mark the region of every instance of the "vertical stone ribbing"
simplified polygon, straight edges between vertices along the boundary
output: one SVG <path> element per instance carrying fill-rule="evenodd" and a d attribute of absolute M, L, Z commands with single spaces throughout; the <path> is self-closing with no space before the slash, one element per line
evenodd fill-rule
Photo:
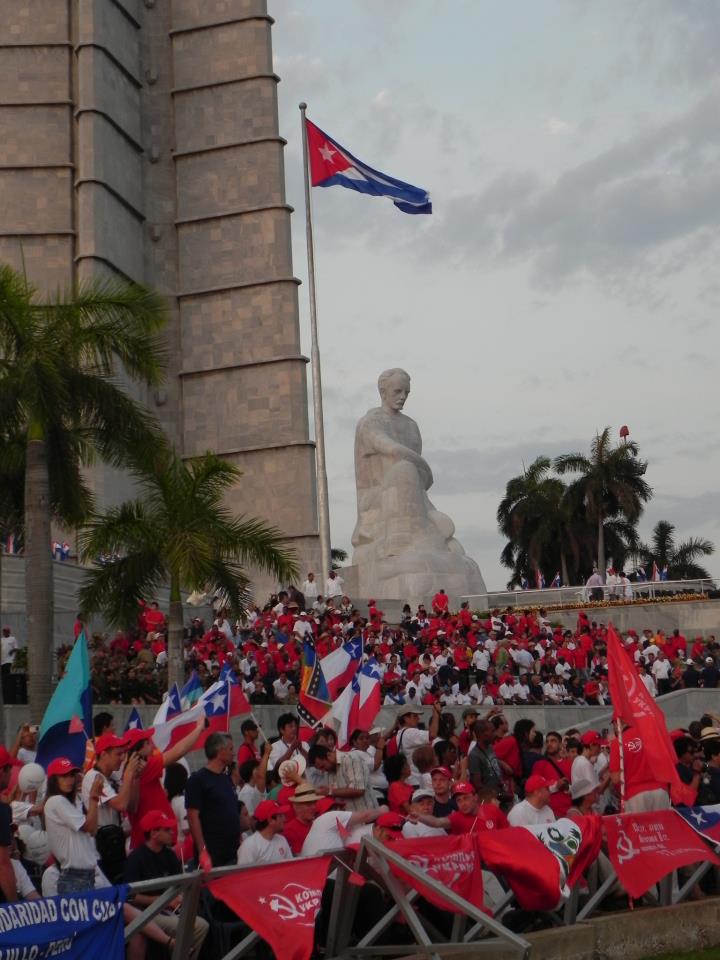
<path fill-rule="evenodd" d="M 210 448 L 236 463 L 246 473 L 233 497 L 233 509 L 266 517 L 297 541 L 298 552 L 306 558 L 316 547 L 316 529 L 314 445 L 309 440 L 306 391 L 306 359 L 300 355 L 297 285 L 292 269 L 289 208 L 284 193 L 283 141 L 278 134 L 276 78 L 272 70 L 271 23 L 263 0 L 173 0 L 173 57 L 179 294 L 182 355 L 183 453 L 190 457 Z"/>

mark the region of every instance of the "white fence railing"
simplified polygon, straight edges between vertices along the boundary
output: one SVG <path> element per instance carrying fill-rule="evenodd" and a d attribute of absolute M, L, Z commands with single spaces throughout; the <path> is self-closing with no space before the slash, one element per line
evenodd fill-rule
<path fill-rule="evenodd" d="M 637 599 L 652 599 L 668 595 L 690 594 L 707 596 L 718 591 L 717 581 L 711 578 L 704 579 L 634 582 L 628 586 L 616 585 L 593 588 L 581 585 L 567 587 L 488 592 L 483 594 L 462 596 L 462 601 L 468 601 L 473 608 L 491 610 L 495 608 L 557 605 L 567 603 L 588 602 L 592 599 L 591 594 L 593 589 L 602 590 L 602 597 L 596 597 L 607 602 L 618 601 L 630 602 Z"/>

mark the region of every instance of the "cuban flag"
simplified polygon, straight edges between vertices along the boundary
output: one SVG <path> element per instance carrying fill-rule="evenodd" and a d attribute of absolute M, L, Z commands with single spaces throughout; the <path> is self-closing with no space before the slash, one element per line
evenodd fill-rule
<path fill-rule="evenodd" d="M 376 658 L 371 658 L 365 666 L 357 672 L 324 719 L 324 725 L 330 725 L 337 728 L 338 744 L 340 748 L 346 747 L 353 731 L 357 729 L 370 730 L 382 706 L 381 695 L 382 672 Z"/>
<path fill-rule="evenodd" d="M 637 570 L 637 578 L 639 582 L 647 582 L 647 575 L 644 567 L 640 566 Z"/>
<path fill-rule="evenodd" d="M 523 576 L 520 579 L 520 586 L 522 590 L 526 590 L 529 589 L 529 582 L 527 578 Z"/>
<path fill-rule="evenodd" d="M 326 187 L 339 185 L 365 194 L 390 198 L 398 209 L 409 214 L 432 214 L 432 205 L 427 191 L 384 174 L 366 165 L 306 118 L 306 126 L 311 182 L 312 186 Z"/>
<path fill-rule="evenodd" d="M 675 808 L 680 815 L 699 833 L 714 844 L 720 844 L 720 804 L 690 807 L 680 806 Z"/>
<path fill-rule="evenodd" d="M 661 581 L 668 581 L 669 574 L 667 565 L 668 564 L 664 565 L 661 571 L 660 576 Z"/>
<path fill-rule="evenodd" d="M 562 585 L 561 579 L 560 572 L 556 572 L 556 573 L 551 583 L 551 588 L 560 588 Z"/>
<path fill-rule="evenodd" d="M 363 650 L 362 640 L 358 635 L 350 638 L 338 648 L 320 660 L 320 667 L 328 694 L 328 699 L 331 703 L 339 693 L 347 686 L 358 671 L 361 661 Z"/>

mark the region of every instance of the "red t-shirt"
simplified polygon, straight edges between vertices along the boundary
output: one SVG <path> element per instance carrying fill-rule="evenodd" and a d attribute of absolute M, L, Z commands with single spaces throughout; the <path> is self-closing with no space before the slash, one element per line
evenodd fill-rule
<path fill-rule="evenodd" d="M 533 766 L 532 771 L 533 775 L 539 775 L 553 783 L 563 775 L 569 782 L 571 778 L 572 760 L 559 758 L 554 761 L 561 772 L 547 759 L 538 760 Z M 572 800 L 569 791 L 565 792 L 559 791 L 551 794 L 548 803 L 557 818 L 564 817 L 572 805 Z"/>
<path fill-rule="evenodd" d="M 140 827 L 140 822 L 145 814 L 152 810 L 159 810 L 170 817 L 175 818 L 172 808 L 161 782 L 164 771 L 163 755 L 157 750 L 150 757 L 139 779 L 139 791 L 137 809 L 133 812 L 128 812 L 131 828 L 130 846 L 131 850 L 141 846 L 145 841 L 145 836 Z"/>
<path fill-rule="evenodd" d="M 296 817 L 286 822 L 283 830 L 283 834 L 289 845 L 294 856 L 299 856 L 303 845 L 313 823 L 303 823 Z"/>
<path fill-rule="evenodd" d="M 514 736 L 508 735 L 495 742 L 493 746 L 497 757 L 509 765 L 512 769 L 514 776 L 519 779 L 522 775 L 522 760 L 517 740 Z"/>
<path fill-rule="evenodd" d="M 668 788 L 668 782 L 660 782 L 655 778 L 653 768 L 642 741 L 637 733 L 629 729 L 623 732 L 623 752 L 625 789 L 624 800 L 629 799 L 642 792 Z M 610 771 L 615 773 L 620 772 L 619 742 L 615 739 L 611 742 L 609 767 Z"/>
<path fill-rule="evenodd" d="M 475 814 L 463 814 L 458 811 L 453 811 L 448 817 L 450 824 L 451 833 L 456 834 L 470 833 L 488 830 L 507 828 L 509 824 L 506 816 L 500 808 L 492 803 L 480 803 Z"/>
<path fill-rule="evenodd" d="M 239 768 L 244 763 L 251 760 L 261 760 L 259 750 L 246 743 L 242 743 L 238 749 L 237 762 Z"/>

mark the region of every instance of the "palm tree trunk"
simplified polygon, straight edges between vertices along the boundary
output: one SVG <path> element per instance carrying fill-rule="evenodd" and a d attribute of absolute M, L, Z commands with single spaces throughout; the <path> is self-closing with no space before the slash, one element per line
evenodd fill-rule
<path fill-rule="evenodd" d="M 2 684 L 0 681 L 0 744 L 5 744 L 5 723 L 4 700 L 3 695 Z M 4 623 L 4 619 L 2 615 L 2 576 L 4 548 L 2 543 L 0 543 L 0 624 Z M 0 536 L 5 540 L 5 528 L 0 531 Z"/>
<path fill-rule="evenodd" d="M 604 519 L 602 513 L 600 513 L 598 519 L 598 571 L 602 579 L 602 582 L 605 583 L 606 577 L 605 545 L 604 532 Z"/>
<path fill-rule="evenodd" d="M 54 604 L 53 589 L 53 561 L 51 551 L 51 533 L 48 462 L 44 439 L 33 437 L 30 432 L 27 443 L 25 489 L 25 579 L 28 667 L 28 698 L 32 722 L 40 723 L 50 697 L 54 648 L 53 625 Z"/>
<path fill-rule="evenodd" d="M 560 553 L 561 569 L 561 574 L 562 582 L 563 586 L 569 586 L 570 582 L 568 574 L 567 562 L 565 553 L 562 549 Z"/>
<path fill-rule="evenodd" d="M 171 576 L 169 613 L 168 634 L 168 690 L 176 682 L 180 689 L 184 683 L 184 660 L 183 639 L 184 629 L 182 603 L 179 582 L 175 576 Z"/>

